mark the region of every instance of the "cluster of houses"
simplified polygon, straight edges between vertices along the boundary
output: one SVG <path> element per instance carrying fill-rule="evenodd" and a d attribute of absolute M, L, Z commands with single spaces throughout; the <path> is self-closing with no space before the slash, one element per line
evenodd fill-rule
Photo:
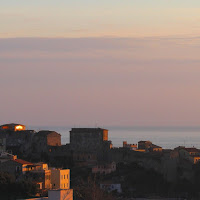
<path fill-rule="evenodd" d="M 139 141 L 137 146 L 137 144 L 128 144 L 127 141 L 123 141 L 123 148 L 128 148 L 128 149 L 140 152 L 162 152 L 162 147 L 156 145 L 149 141 Z"/>
<path fill-rule="evenodd" d="M 53 190 L 55 194 L 56 193 L 60 195 L 64 190 L 68 195 L 68 199 L 71 200 L 73 199 L 73 191 L 70 187 L 70 170 L 68 169 L 61 169 L 49 168 L 47 163 L 40 162 L 38 163 L 33 163 L 20 159 L 17 158 L 17 156 L 6 152 L 1 152 L 0 155 L 0 172 L 6 172 L 13 176 L 14 177 L 16 181 L 24 180 L 28 180 L 33 182 L 37 187 L 37 194 L 38 196 L 45 195 L 48 191 Z"/>
<path fill-rule="evenodd" d="M 129 144 L 124 140 L 122 148 L 114 148 L 111 141 L 108 140 L 108 130 L 100 128 L 73 128 L 70 132 L 70 144 L 61 145 L 61 135 L 53 131 L 42 131 L 36 132 L 33 130 L 26 130 L 26 126 L 19 124 L 6 124 L 1 126 L 0 127 L 0 171 L 12 174 L 16 179 L 16 181 L 24 179 L 30 180 L 36 184 L 38 189 L 38 194 L 41 195 L 48 192 L 48 198 L 56 200 L 61 198 L 64 195 L 69 200 L 73 199 L 73 191 L 70 187 L 70 169 L 54 168 L 50 168 L 46 162 L 28 162 L 22 159 L 18 159 L 16 155 L 29 158 L 29 160 L 40 160 L 44 161 L 47 158 L 53 167 L 55 163 L 64 166 L 65 162 L 72 161 L 74 166 L 83 167 L 87 167 L 91 169 L 91 173 L 106 175 L 114 172 L 117 168 L 117 163 L 122 162 L 137 162 L 147 168 L 153 168 L 163 174 L 167 180 L 174 180 L 177 167 L 182 161 L 192 164 L 197 164 L 200 160 L 200 150 L 194 148 L 178 147 L 173 150 L 167 150 L 148 141 L 139 141 L 138 144 Z M 122 192 L 121 185 L 119 182 L 109 181 L 105 183 L 100 183 L 101 188 L 110 192 L 114 190 L 120 193 Z"/>
<path fill-rule="evenodd" d="M 127 144 L 127 143 L 125 140 L 123 143 L 123 148 L 127 148 L 131 150 L 136 151 L 150 153 L 161 153 L 170 152 L 170 158 L 173 159 L 183 159 L 192 163 L 193 164 L 197 164 L 200 160 L 200 150 L 194 147 L 190 148 L 186 148 L 185 146 L 181 146 L 177 147 L 173 150 L 163 150 L 162 147 L 156 145 L 149 141 L 139 141 L 138 144 Z"/>
<path fill-rule="evenodd" d="M 73 200 L 73 191 L 70 187 L 70 169 L 50 168 L 47 163 L 41 162 L 33 163 L 19 158 L 8 151 L 6 151 L 6 138 L 4 133 L 13 134 L 14 131 L 15 134 L 22 133 L 22 132 L 27 133 L 24 125 L 18 124 L 7 124 L 0 127 L 3 134 L 0 137 L 0 172 L 7 172 L 15 178 L 15 181 L 28 180 L 35 184 L 37 188 L 37 196 L 46 196 L 47 192 L 49 197 L 41 198 L 37 198 L 37 200 L 43 199 L 56 200 L 64 199 Z M 49 138 L 47 133 L 47 142 L 51 143 L 54 138 L 55 137 Z M 40 134 L 45 135 L 46 131 L 42 131 Z M 56 138 L 54 141 L 59 143 Z M 28 143 L 28 136 L 26 139 Z M 41 143 L 41 141 L 38 142 Z"/>

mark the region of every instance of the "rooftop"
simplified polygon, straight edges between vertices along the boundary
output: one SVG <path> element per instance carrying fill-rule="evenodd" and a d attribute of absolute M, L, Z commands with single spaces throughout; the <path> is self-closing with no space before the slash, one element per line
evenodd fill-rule
<path fill-rule="evenodd" d="M 163 148 L 154 144 L 152 144 L 152 148 Z"/>
<path fill-rule="evenodd" d="M 184 148 L 186 151 L 191 152 L 199 153 L 200 151 L 199 149 L 192 147 L 194 148 Z"/>
<path fill-rule="evenodd" d="M 34 164 L 24 160 L 20 159 L 16 159 L 12 161 L 22 164 L 33 165 L 34 165 Z"/>
<path fill-rule="evenodd" d="M 11 123 L 9 124 L 4 124 L 0 126 L 0 127 L 3 126 L 16 126 L 20 125 L 25 126 L 21 124 Z"/>
<path fill-rule="evenodd" d="M 106 129 L 101 128 L 97 127 L 99 128 L 72 128 L 71 131 L 76 132 L 84 131 L 85 132 L 97 131 L 101 131 L 104 130 L 109 131 Z"/>
<path fill-rule="evenodd" d="M 42 130 L 37 133 L 35 134 L 39 134 L 41 136 L 45 136 L 53 133 L 56 134 L 61 135 L 55 131 L 43 130 Z"/>
<path fill-rule="evenodd" d="M 150 141 L 140 141 L 137 143 L 153 143 Z"/>

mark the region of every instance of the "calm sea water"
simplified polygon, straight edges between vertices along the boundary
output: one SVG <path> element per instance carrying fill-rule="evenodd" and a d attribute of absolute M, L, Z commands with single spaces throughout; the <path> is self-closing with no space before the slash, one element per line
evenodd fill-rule
<path fill-rule="evenodd" d="M 106 127 L 109 131 L 109 135 L 108 133 L 109 138 L 112 142 L 114 147 L 121 147 L 123 142 L 123 141 L 127 141 L 129 143 L 136 143 L 141 140 L 149 140 L 153 142 L 155 144 L 163 147 L 164 148 L 174 148 L 178 146 L 194 147 L 199 148 L 200 148 L 200 127 Z M 30 129 L 37 130 L 35 131 L 44 130 L 50 130 L 55 131 L 61 134 L 62 144 L 70 143 L 69 142 L 69 131 L 72 129 L 69 127 L 27 127 Z"/>

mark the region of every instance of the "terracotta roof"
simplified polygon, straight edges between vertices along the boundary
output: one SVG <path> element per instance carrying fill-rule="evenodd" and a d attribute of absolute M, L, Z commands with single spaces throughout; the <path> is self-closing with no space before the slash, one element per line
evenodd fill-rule
<path fill-rule="evenodd" d="M 20 159 L 14 159 L 16 160 L 12 160 L 14 161 L 21 164 L 34 165 L 34 164 L 24 160 Z"/>

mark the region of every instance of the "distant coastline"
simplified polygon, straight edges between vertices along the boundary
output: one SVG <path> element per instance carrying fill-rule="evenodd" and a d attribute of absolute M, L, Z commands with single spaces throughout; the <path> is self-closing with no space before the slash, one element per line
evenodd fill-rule
<path fill-rule="evenodd" d="M 124 126 L 119 127 L 115 126 L 100 126 L 109 130 L 108 135 L 109 138 L 112 142 L 114 147 L 122 147 L 123 140 L 134 144 L 141 140 L 149 140 L 158 145 L 166 149 L 172 149 L 179 146 L 193 147 L 200 148 L 200 126 L 184 126 L 186 127 L 180 126 L 134 126 L 132 127 L 128 126 L 124 127 Z M 67 127 L 61 126 L 27 126 L 28 129 L 32 129 L 37 131 L 44 130 L 50 130 L 55 131 L 61 134 L 62 140 L 62 145 L 69 143 L 69 132 L 72 128 L 85 127 L 83 126 L 65 126 Z"/>

